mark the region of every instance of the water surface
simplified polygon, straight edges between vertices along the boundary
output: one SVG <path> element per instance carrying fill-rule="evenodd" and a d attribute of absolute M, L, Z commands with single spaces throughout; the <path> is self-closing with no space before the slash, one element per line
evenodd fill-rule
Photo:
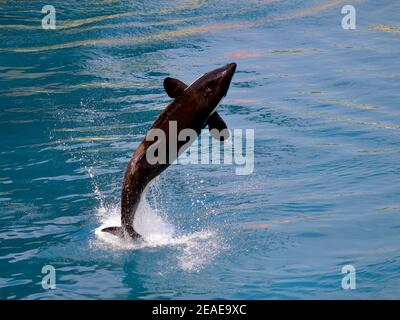
<path fill-rule="evenodd" d="M 0 298 L 5 299 L 183 299 L 193 298 L 232 299 L 342 299 L 400 298 L 400 197 L 399 78 L 400 4 L 396 1 L 353 1 L 357 11 L 357 30 L 343 30 L 341 8 L 348 2 L 331 0 L 311 1 L 216 1 L 52 1 L 57 13 L 57 30 L 41 29 L 43 1 L 0 1 Z M 99 227 L 118 223 L 120 191 L 124 170 L 134 150 L 158 115 L 170 101 L 162 86 L 164 77 L 171 76 L 189 83 L 204 72 L 232 61 L 239 63 L 229 93 L 218 109 L 230 128 L 251 128 L 255 130 L 255 169 L 252 175 L 237 176 L 233 165 L 203 165 L 171 166 L 150 189 L 140 211 L 141 229 L 148 241 L 142 247 L 99 235 Z M 357 290 L 342 290 L 342 266 L 352 264 L 357 270 Z M 56 290 L 43 290 L 41 268 L 50 264 L 57 269 L 57 286 Z"/>

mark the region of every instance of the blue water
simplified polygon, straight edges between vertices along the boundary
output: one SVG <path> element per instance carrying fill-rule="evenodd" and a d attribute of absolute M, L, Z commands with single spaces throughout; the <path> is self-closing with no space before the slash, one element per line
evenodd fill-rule
<path fill-rule="evenodd" d="M 343 30 L 341 9 L 348 1 L 252 1 L 58 1 L 50 3 L 56 7 L 57 30 L 41 29 L 43 1 L 0 1 L 0 299 L 153 299 L 223 298 L 228 299 L 345 299 L 400 298 L 400 110 L 400 26 L 398 1 L 351 1 L 357 11 L 357 30 Z M 119 222 L 119 199 L 124 170 L 133 152 L 155 119 L 170 101 L 162 87 L 163 78 L 171 76 L 189 83 L 203 73 L 229 62 L 237 62 L 238 68 L 230 89 L 218 110 L 230 127 L 255 129 L 255 166 L 252 175 L 237 176 L 233 165 L 174 165 L 164 172 L 147 193 L 147 200 L 140 209 L 141 229 L 148 243 L 142 245 L 124 242 L 99 234 L 99 228 Z M 349 264 L 356 269 L 356 290 L 342 289 L 342 267 Z M 44 265 L 53 265 L 56 271 L 56 290 L 45 290 L 41 284 Z"/>

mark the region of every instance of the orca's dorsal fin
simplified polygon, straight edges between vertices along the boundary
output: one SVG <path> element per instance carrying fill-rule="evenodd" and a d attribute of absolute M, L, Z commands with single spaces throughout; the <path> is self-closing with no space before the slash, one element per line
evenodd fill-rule
<path fill-rule="evenodd" d="M 217 112 L 213 112 L 210 116 L 208 120 L 208 125 L 210 133 L 214 138 L 220 141 L 228 140 L 229 136 L 229 131 L 225 122 Z"/>
<path fill-rule="evenodd" d="M 165 90 L 169 97 L 174 98 L 178 97 L 179 95 L 183 93 L 183 92 L 187 87 L 187 85 L 181 81 L 180 80 L 168 77 L 164 79 L 164 86 Z"/>

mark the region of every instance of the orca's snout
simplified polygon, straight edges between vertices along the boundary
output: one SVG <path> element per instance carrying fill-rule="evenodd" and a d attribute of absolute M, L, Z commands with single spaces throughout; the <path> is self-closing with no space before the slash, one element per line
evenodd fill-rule
<path fill-rule="evenodd" d="M 224 68 L 223 66 L 224 74 L 227 74 L 229 78 L 232 78 L 236 70 L 237 64 L 235 63 L 231 63 L 227 64 Z"/>
<path fill-rule="evenodd" d="M 228 64 L 227 64 L 226 68 L 228 75 L 230 81 L 233 77 L 237 67 L 237 64 L 235 63 L 230 63 Z"/>
<path fill-rule="evenodd" d="M 223 67 L 223 81 L 225 88 L 226 92 L 227 91 L 236 70 L 237 64 L 235 63 L 230 63 Z M 226 93 L 225 91 L 225 95 Z"/>
<path fill-rule="evenodd" d="M 233 74 L 236 70 L 237 64 L 235 63 L 229 63 L 231 64 L 227 64 L 227 69 Z"/>

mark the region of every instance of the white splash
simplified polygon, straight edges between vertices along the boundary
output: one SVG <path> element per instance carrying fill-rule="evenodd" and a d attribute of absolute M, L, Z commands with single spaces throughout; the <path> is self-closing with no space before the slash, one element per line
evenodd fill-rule
<path fill-rule="evenodd" d="M 211 229 L 202 230 L 187 234 L 179 234 L 174 227 L 159 210 L 152 209 L 144 197 L 140 203 L 137 211 L 134 223 L 134 227 L 143 237 L 145 241 L 137 242 L 127 239 L 122 239 L 108 233 L 100 231 L 106 227 L 121 225 L 120 206 L 114 206 L 108 207 L 102 206 L 96 211 L 101 225 L 95 230 L 96 240 L 92 245 L 108 250 L 135 250 L 166 246 L 172 246 L 178 249 L 177 261 L 178 267 L 186 271 L 198 271 L 211 262 L 222 250 L 226 249 L 226 245 L 220 235 L 215 231 Z"/>

